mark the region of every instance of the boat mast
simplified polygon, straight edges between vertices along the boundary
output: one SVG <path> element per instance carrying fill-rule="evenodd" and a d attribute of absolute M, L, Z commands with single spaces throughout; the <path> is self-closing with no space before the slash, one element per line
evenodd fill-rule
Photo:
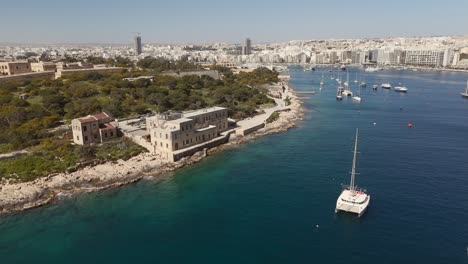
<path fill-rule="evenodd" d="M 353 192 L 354 192 L 355 184 L 355 177 L 356 171 L 355 173 L 356 161 L 357 146 L 358 140 L 358 127 L 356 130 L 356 136 L 354 150 L 354 154 L 352 168 L 351 176 L 350 187 L 350 191 Z"/>

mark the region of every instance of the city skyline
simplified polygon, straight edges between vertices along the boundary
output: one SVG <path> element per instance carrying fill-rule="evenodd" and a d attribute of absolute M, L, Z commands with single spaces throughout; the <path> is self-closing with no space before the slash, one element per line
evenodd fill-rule
<path fill-rule="evenodd" d="M 0 43 L 37 44 L 130 44 L 135 32 L 141 32 L 145 43 L 178 44 L 241 43 L 246 38 L 251 38 L 256 43 L 272 43 L 293 40 L 402 37 L 413 36 L 464 35 L 468 33 L 462 26 L 468 24 L 468 18 L 463 12 L 468 9 L 468 2 L 459 0 L 445 1 L 427 1 L 422 5 L 398 0 L 390 2 L 376 2 L 340 3 L 336 1 L 313 3 L 297 0 L 268 6 L 261 3 L 244 1 L 225 3 L 221 6 L 217 2 L 210 0 L 199 1 L 195 4 L 189 1 L 156 3 L 141 0 L 136 6 L 124 1 L 103 1 L 96 3 L 89 0 L 69 3 L 47 0 L 38 3 L 28 0 L 3 3 L 4 19 L 19 22 L 0 29 Z"/>

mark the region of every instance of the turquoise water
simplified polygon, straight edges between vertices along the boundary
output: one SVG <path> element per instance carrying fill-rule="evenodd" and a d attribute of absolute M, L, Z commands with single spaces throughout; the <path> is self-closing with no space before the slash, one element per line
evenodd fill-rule
<path fill-rule="evenodd" d="M 0 218 L 0 263 L 293 263 L 453 263 L 468 263 L 468 140 L 468 100 L 463 100 L 458 93 L 463 89 L 468 75 L 461 73 L 394 71 L 367 74 L 368 88 L 362 88 L 362 104 L 354 104 L 349 100 L 335 101 L 336 83 L 328 77 L 323 90 L 304 102 L 307 112 L 304 120 L 287 133 L 272 135 L 210 157 L 206 161 L 164 177 L 159 181 L 144 181 L 118 189 L 75 196 L 49 206 L 10 216 Z M 368 212 L 360 219 L 352 215 L 333 212 L 342 185 L 349 182 L 355 127 L 360 128 L 357 184 L 368 189 L 372 199 Z M 318 90 L 321 73 L 293 71 L 291 83 L 297 90 Z M 410 89 L 407 95 L 385 90 L 372 91 L 371 83 L 402 82 Z M 415 125 L 411 130 L 406 127 L 408 123 Z M 354 81 L 354 68 L 350 77 Z"/>

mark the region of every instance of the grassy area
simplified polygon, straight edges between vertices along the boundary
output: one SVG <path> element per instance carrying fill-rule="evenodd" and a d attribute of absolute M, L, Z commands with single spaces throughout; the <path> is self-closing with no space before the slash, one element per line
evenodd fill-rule
<path fill-rule="evenodd" d="M 278 112 L 273 112 L 270 116 L 266 121 L 267 123 L 271 123 L 277 120 L 278 120 L 278 119 L 280 115 Z"/>
<path fill-rule="evenodd" d="M 97 145 L 78 146 L 70 144 L 70 142 L 62 140 L 47 140 L 32 149 L 30 154 L 20 156 L 8 159 L 0 160 L 0 178 L 11 178 L 23 181 L 27 181 L 53 173 L 64 172 L 68 170 L 74 170 L 82 163 L 89 162 L 95 160 L 112 161 L 120 159 L 126 160 L 146 150 L 127 139 L 123 138 L 119 138 L 112 141 Z"/>

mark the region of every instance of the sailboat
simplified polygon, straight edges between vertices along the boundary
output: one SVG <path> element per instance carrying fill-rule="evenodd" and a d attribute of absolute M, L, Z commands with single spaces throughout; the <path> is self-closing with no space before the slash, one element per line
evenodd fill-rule
<path fill-rule="evenodd" d="M 467 82 L 466 89 L 464 93 L 460 93 L 463 98 L 468 98 L 468 79 Z"/>
<path fill-rule="evenodd" d="M 365 190 L 355 187 L 356 163 L 356 159 L 358 139 L 358 129 L 356 129 L 356 134 L 353 160 L 350 185 L 344 188 L 337 200 L 335 212 L 342 211 L 347 212 L 354 213 L 358 215 L 358 217 L 362 216 L 368 207 L 370 202 L 370 195 L 367 194 Z"/>
<path fill-rule="evenodd" d="M 345 84 L 345 88 L 342 94 L 346 96 L 352 96 L 353 94 L 349 89 L 349 72 L 347 72 L 347 80 Z"/>
<path fill-rule="evenodd" d="M 361 88 L 359 85 L 359 91 L 358 95 L 352 97 L 352 100 L 357 102 L 360 103 L 361 101 Z"/>
<path fill-rule="evenodd" d="M 361 82 L 360 86 L 362 87 L 366 87 L 367 85 L 366 81 L 365 80 L 365 75 L 364 75 Z"/>

